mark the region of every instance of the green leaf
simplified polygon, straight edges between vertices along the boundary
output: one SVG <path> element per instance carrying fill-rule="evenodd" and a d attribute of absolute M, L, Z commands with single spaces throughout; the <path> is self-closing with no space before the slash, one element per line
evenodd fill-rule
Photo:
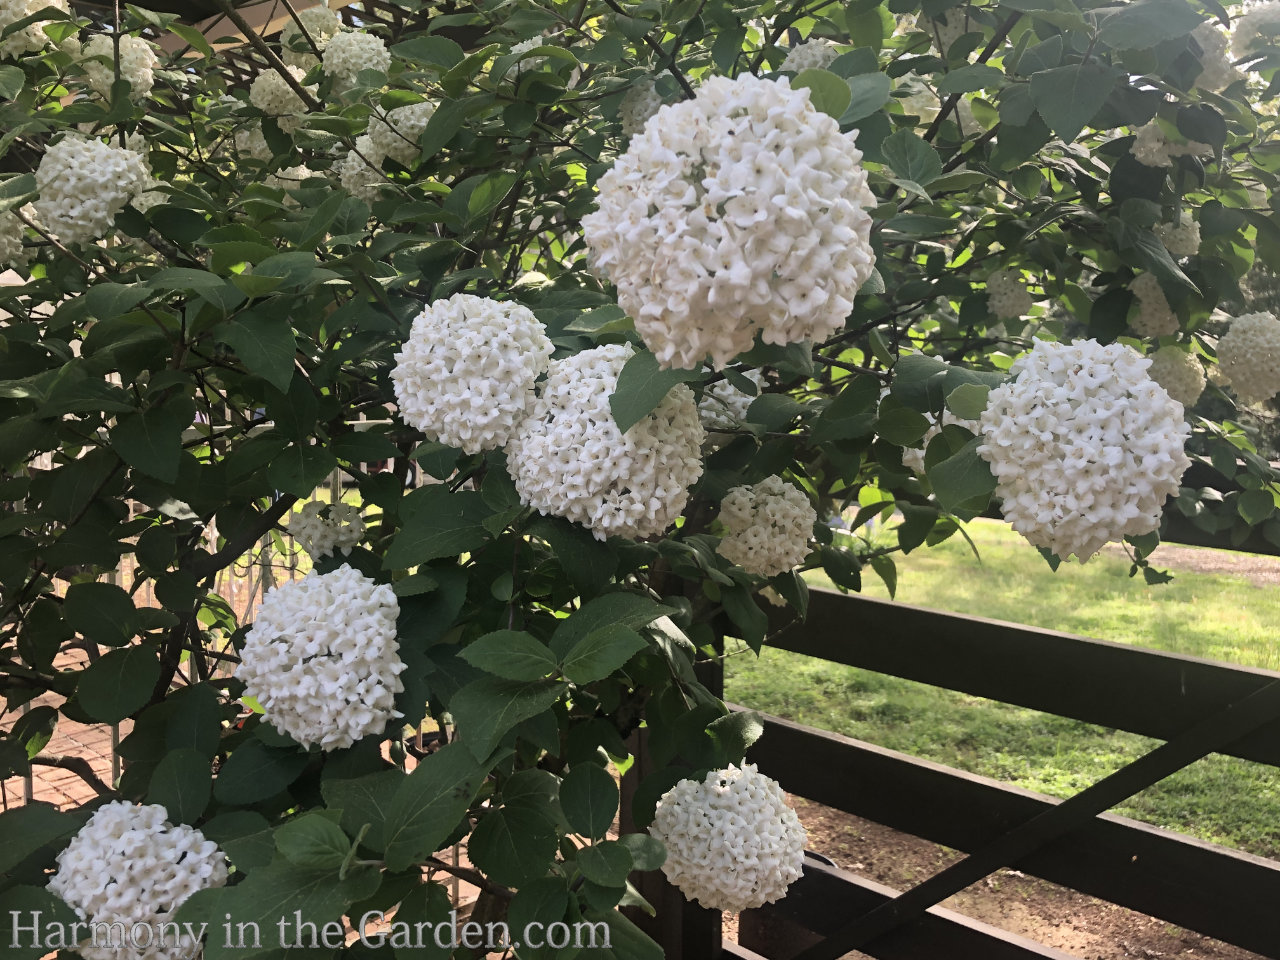
<path fill-rule="evenodd" d="M 877 419 L 877 432 L 880 437 L 889 442 L 901 446 L 909 446 L 916 443 L 929 430 L 930 422 L 922 413 L 904 405 L 891 394 L 882 401 Z"/>
<path fill-rule="evenodd" d="M 67 590 L 63 606 L 63 617 L 70 627 L 95 643 L 110 646 L 121 646 L 136 633 L 138 615 L 132 599 L 120 586 L 105 582 L 86 582 L 71 585 Z"/>
<path fill-rule="evenodd" d="M 414 490 L 401 503 L 401 514 L 404 519 L 403 527 L 393 540 L 386 553 L 385 564 L 387 568 L 408 568 L 433 560 L 479 549 L 489 538 L 482 522 L 492 511 L 486 506 L 480 493 L 471 491 L 451 492 L 446 485 L 434 484 Z"/>
<path fill-rule="evenodd" d="M 978 510 L 983 508 L 996 487 L 996 480 L 986 462 L 976 451 L 983 438 L 975 437 L 955 454 L 927 469 L 927 476 L 939 502 L 947 511 Z"/>
<path fill-rule="evenodd" d="M 25 85 L 25 74 L 19 67 L 8 65 L 0 66 L 0 100 L 15 100 Z"/>
<path fill-rule="evenodd" d="M 525 631 L 500 630 L 485 635 L 467 646 L 459 655 L 473 666 L 502 678 L 518 681 L 530 681 L 543 679 L 558 668 L 557 660 L 547 646 Z"/>
<path fill-rule="evenodd" d="M 592 840 L 602 839 L 612 826 L 619 804 L 619 791 L 616 782 L 607 770 L 595 763 L 587 762 L 576 764 L 560 785 L 560 802 L 570 827 L 577 833 Z"/>
<path fill-rule="evenodd" d="M 448 707 L 459 727 L 461 739 L 478 760 L 490 754 L 504 735 L 517 724 L 550 708 L 561 696 L 566 688 L 564 684 L 549 680 L 527 681 L 523 682 L 483 677 L 468 684 L 458 691 L 449 702 Z"/>
<path fill-rule="evenodd" d="M 77 698 L 81 706 L 92 719 L 105 723 L 116 723 L 126 718 L 146 704 L 160 675 L 160 665 L 155 649 L 148 646 L 135 646 L 124 649 L 114 650 L 92 663 L 81 673 L 77 687 Z"/>
<path fill-rule="evenodd" d="M 624 433 L 632 426 L 647 416 L 660 405 L 675 384 L 700 379 L 701 370 L 660 369 L 656 357 L 648 351 L 642 351 L 629 358 L 619 376 L 617 386 L 610 399 L 610 409 L 619 430 Z"/>
<path fill-rule="evenodd" d="M 148 409 L 139 414 L 121 417 L 111 432 L 112 446 L 129 465 L 166 483 L 172 483 L 177 480 L 182 451 L 182 433 L 191 422 L 190 415 L 192 409 L 189 403 L 178 402 Z"/>
<path fill-rule="evenodd" d="M 665 847 L 657 838 L 645 833 L 623 834 L 618 838 L 618 842 L 627 848 L 632 857 L 635 870 L 645 871 L 659 869 L 665 861 L 667 855 Z"/>
<path fill-rule="evenodd" d="M 1111 67 L 1096 62 L 1054 68 L 1038 72 L 1032 76 L 1030 86 L 1031 98 L 1041 117 L 1052 131 L 1066 143 L 1073 142 L 1087 123 L 1099 112 L 1115 86 L 1118 75 Z"/>
<path fill-rule="evenodd" d="M 936 88 L 939 95 L 944 96 L 986 89 L 995 89 L 1003 85 L 1005 75 L 1002 70 L 985 64 L 974 64 L 958 68 L 947 73 L 938 83 Z"/>
<path fill-rule="evenodd" d="M 210 759 L 191 748 L 183 748 L 169 752 L 154 770 L 147 795 L 147 802 L 163 805 L 169 812 L 168 819 L 174 823 L 194 824 L 204 812 L 212 795 L 212 775 Z"/>
<path fill-rule="evenodd" d="M 1244 491 L 1239 497 L 1237 507 L 1239 515 L 1248 523 L 1255 526 L 1264 522 L 1275 512 L 1276 505 L 1273 496 L 1270 491 L 1262 489 Z"/>
<path fill-rule="evenodd" d="M 808 89 L 810 101 L 816 109 L 838 120 L 849 106 L 851 101 L 851 89 L 849 84 L 835 74 L 823 69 L 806 69 L 797 74 L 791 83 L 792 89 Z"/>
<path fill-rule="evenodd" d="M 206 58 L 213 58 L 214 50 L 202 32 L 194 27 L 174 21 L 169 23 L 167 29 L 179 37 Z"/>
<path fill-rule="evenodd" d="M 293 377 L 297 345 L 289 317 L 281 315 L 268 316 L 261 311 L 222 324 L 215 331 L 216 339 L 231 346 L 239 359 L 251 373 L 261 377 L 283 393 L 287 393 Z"/>
<path fill-rule="evenodd" d="M 249 805 L 279 794 L 297 779 L 307 764 L 307 756 L 295 749 L 269 748 L 257 740 L 251 740 L 235 749 L 219 769 L 214 788 L 214 797 L 222 804 Z"/>
<path fill-rule="evenodd" d="M 468 113 L 467 103 L 451 99 L 446 99 L 440 103 L 437 109 L 429 120 L 420 137 L 419 141 L 422 151 L 420 162 L 424 164 L 446 146 L 463 127 Z"/>
<path fill-rule="evenodd" d="M 558 845 L 555 831 L 539 818 L 517 806 L 504 808 L 486 814 L 468 838 L 468 857 L 494 882 L 519 888 L 545 877 L 555 859 Z"/>
<path fill-rule="evenodd" d="M 1225 144 L 1228 132 L 1226 122 L 1221 113 L 1208 104 L 1201 103 L 1183 106 L 1178 111 L 1176 122 L 1179 133 L 1191 140 L 1208 144 L 1216 149 L 1221 149 Z"/>
<path fill-rule="evenodd" d="M 576 863 L 585 878 L 593 882 L 609 887 L 622 887 L 635 864 L 628 849 L 617 841 L 607 840 L 579 850 Z"/>
<path fill-rule="evenodd" d="M 294 442 L 283 450 L 268 464 L 266 472 L 267 479 L 276 489 L 302 497 L 308 497 L 337 467 L 337 460 L 326 447 Z"/>
<path fill-rule="evenodd" d="M 580 685 L 602 679 L 621 667 L 648 644 L 634 629 L 624 625 L 614 623 L 593 631 L 578 641 L 563 658 L 562 671 L 567 678 Z"/>
<path fill-rule="evenodd" d="M 379 852 L 385 849 L 385 826 L 396 793 L 407 775 L 395 768 L 355 778 L 336 780 L 325 780 L 320 790 L 328 808 L 341 810 L 341 826 L 352 835 L 358 834 L 367 823 L 370 827 L 362 843 Z"/>
<path fill-rule="evenodd" d="M 327 817 L 316 813 L 310 813 L 287 823 L 275 830 L 274 839 L 277 850 L 289 861 L 297 866 L 319 870 L 336 871 L 344 864 L 353 843 L 340 827 Z"/>
<path fill-rule="evenodd" d="M 938 178 L 943 172 L 942 163 L 935 149 L 909 129 L 903 129 L 885 138 L 880 147 L 886 163 L 897 176 L 923 186 Z"/>
<path fill-rule="evenodd" d="M 850 93 L 849 105 L 839 120 L 842 126 L 864 119 L 882 108 L 891 98 L 892 80 L 885 74 L 877 72 L 858 75 L 848 78 L 847 82 Z"/>
<path fill-rule="evenodd" d="M 386 823 L 387 845 L 385 855 L 387 867 L 393 871 L 404 870 L 435 852 L 457 827 L 488 772 L 487 766 L 476 761 L 463 743 L 455 741 L 425 758 L 401 784 L 392 800 Z"/>
<path fill-rule="evenodd" d="M 41 938 L 49 926 L 69 930 L 78 918 L 68 905 L 45 888 L 21 885 L 9 888 L 0 894 L 0 944 L 4 944 L 5 960 L 41 960 L 52 953 Z M 30 930 L 33 914 L 37 915 L 41 937 Z M 0 836 L 8 829 L 4 814 L 0 816 Z"/>
<path fill-rule="evenodd" d="M 45 845 L 77 831 L 81 825 L 79 820 L 69 814 L 61 812 L 51 805 L 40 802 L 32 802 L 0 813 L 0 874 L 5 874 Z"/>
<path fill-rule="evenodd" d="M 90 287 L 84 295 L 85 309 L 88 315 L 101 320 L 110 319 L 124 314 L 151 295 L 152 290 L 144 284 L 121 284 L 109 282 L 100 282 Z"/>
<path fill-rule="evenodd" d="M 555 631 L 550 642 L 551 651 L 562 660 L 579 642 L 595 631 L 606 626 L 615 625 L 638 629 L 651 623 L 659 617 L 673 613 L 673 609 L 659 604 L 651 598 L 627 592 L 615 592 L 598 597 L 584 604 L 582 608 L 560 624 Z"/>
<path fill-rule="evenodd" d="M 741 762 L 747 749 L 758 740 L 765 730 L 759 714 L 753 711 L 737 710 L 712 722 L 707 728 L 725 755 L 723 766 L 732 763 L 737 764 Z"/>
<path fill-rule="evenodd" d="M 1205 19 L 1185 0 L 1130 0 L 1125 3 L 1108 8 L 1111 12 L 1101 19 L 1098 37 L 1114 50 L 1147 50 L 1164 42 L 1186 36 Z"/>
<path fill-rule="evenodd" d="M 969 420 L 977 420 L 982 414 L 986 408 L 991 387 L 983 384 L 962 384 L 948 394 L 946 401 L 947 408 L 959 418 Z"/>

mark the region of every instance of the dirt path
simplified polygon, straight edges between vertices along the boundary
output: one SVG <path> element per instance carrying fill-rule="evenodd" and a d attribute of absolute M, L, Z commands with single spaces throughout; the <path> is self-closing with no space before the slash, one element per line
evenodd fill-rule
<path fill-rule="evenodd" d="M 1280 584 L 1280 557 L 1235 552 L 1206 548 L 1162 543 L 1151 556 L 1150 561 L 1154 567 L 1175 572 L 1182 571 L 1237 576 L 1246 579 L 1256 586 L 1261 587 Z M 1124 549 L 1118 544 L 1107 544 L 1103 549 L 1102 554 L 1125 557 Z"/>

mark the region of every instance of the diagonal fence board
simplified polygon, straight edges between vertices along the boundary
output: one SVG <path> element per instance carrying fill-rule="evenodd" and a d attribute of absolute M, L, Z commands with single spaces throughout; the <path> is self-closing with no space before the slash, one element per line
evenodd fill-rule
<path fill-rule="evenodd" d="M 1280 902 L 1280 864 L 1106 813 L 1008 866 L 1268 956 L 1280 955 L 1280 912 L 1257 910 L 1256 903 Z M 747 756 L 788 791 L 823 804 L 962 851 L 975 851 L 1060 802 L 1054 799 L 852 739 L 766 716 L 765 732 Z"/>
<path fill-rule="evenodd" d="M 941 613 L 900 603 L 812 589 L 807 620 L 790 622 L 788 611 L 772 609 L 768 646 L 1168 741 L 1202 718 L 1241 700 L 1280 677 L 1278 672 L 1242 667 L 964 615 Z M 1280 767 L 1280 724 L 1279 720 L 1261 728 L 1221 752 Z"/>

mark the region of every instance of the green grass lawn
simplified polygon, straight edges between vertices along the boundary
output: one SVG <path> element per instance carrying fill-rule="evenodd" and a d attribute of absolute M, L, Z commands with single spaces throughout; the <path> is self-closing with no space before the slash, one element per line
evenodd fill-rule
<path fill-rule="evenodd" d="M 1100 556 L 1085 565 L 1065 563 L 1055 575 L 1034 550 L 1002 524 L 980 521 L 969 528 L 982 556 L 980 564 L 959 536 L 932 550 L 922 549 L 900 563 L 898 601 L 1005 620 L 1251 666 L 1280 669 L 1280 649 L 1273 626 L 1280 622 L 1280 589 L 1254 586 L 1242 577 L 1176 571 L 1173 583 L 1153 586 L 1128 577 L 1127 560 Z M 727 658 L 726 696 L 737 703 L 1055 796 L 1069 796 L 1157 745 L 1150 739 L 785 652 L 766 650 L 758 661 L 749 651 Z M 1115 812 L 1260 854 L 1280 857 L 1280 769 L 1213 755 L 1146 791 Z M 867 595 L 888 596 L 882 585 L 867 581 Z"/>

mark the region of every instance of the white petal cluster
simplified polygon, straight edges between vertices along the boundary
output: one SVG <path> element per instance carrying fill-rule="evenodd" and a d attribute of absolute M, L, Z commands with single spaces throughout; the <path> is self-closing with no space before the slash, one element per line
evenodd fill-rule
<path fill-rule="evenodd" d="M 620 105 L 620 113 L 622 132 L 625 136 L 633 137 L 641 132 L 648 121 L 664 104 L 653 80 L 645 79 L 636 82 L 629 88 Z"/>
<path fill-rule="evenodd" d="M 237 152 L 242 156 L 264 161 L 271 159 L 273 153 L 263 133 L 260 123 L 256 121 L 238 129 L 235 133 L 234 140 Z"/>
<path fill-rule="evenodd" d="M 825 38 L 815 37 L 793 47 L 788 52 L 780 68 L 784 71 L 800 72 L 809 69 L 826 69 L 840 56 L 840 49 L 835 43 Z"/>
<path fill-rule="evenodd" d="M 297 15 L 307 34 L 322 53 L 330 40 L 344 29 L 338 13 L 321 4 L 297 11 Z M 280 38 L 282 49 L 282 59 L 286 65 L 296 66 L 307 72 L 319 62 L 295 21 L 291 17 L 282 28 Z M 296 45 L 301 49 L 292 49 Z"/>
<path fill-rule="evenodd" d="M 1257 4 L 1247 8 L 1247 12 L 1236 21 L 1231 38 L 1231 54 L 1237 59 L 1263 54 L 1279 41 L 1280 35 L 1280 0 Z"/>
<path fill-rule="evenodd" d="M 926 30 L 934 40 L 935 45 L 941 54 L 945 57 L 953 44 L 971 28 L 966 23 L 966 17 L 962 10 L 954 8 L 937 18 L 924 20 L 924 25 Z"/>
<path fill-rule="evenodd" d="M 1199 58 L 1202 68 L 1194 83 L 1197 87 L 1213 92 L 1221 91 L 1244 76 L 1233 64 L 1228 54 L 1229 38 L 1211 21 L 1206 21 L 1195 28 L 1192 32 L 1192 36 L 1200 47 L 1201 53 Z"/>
<path fill-rule="evenodd" d="M 523 503 L 545 514 L 558 515 L 585 526 L 601 541 L 612 534 L 635 539 L 661 534 L 683 512 L 689 489 L 701 476 L 700 446 L 704 436 L 692 391 L 685 384 L 676 384 L 653 412 L 621 434 L 608 404 L 622 369 L 635 350 L 628 344 L 600 346 L 551 363 L 547 377 L 529 415 L 519 426 L 507 447 L 508 469 Z"/>
<path fill-rule="evenodd" d="M 1206 378 L 1203 366 L 1194 354 L 1177 346 L 1167 344 L 1150 356 L 1151 364 L 1147 373 L 1165 389 L 1171 398 L 1182 404 L 1185 410 L 1194 405 L 1205 389 Z"/>
<path fill-rule="evenodd" d="M 375 147 L 372 137 L 365 133 L 357 138 L 355 148 L 348 152 L 346 156 L 333 167 L 343 188 L 354 196 L 368 203 L 372 203 L 377 200 L 381 189 L 386 183 L 386 177 L 381 168 L 384 157 Z"/>
<path fill-rule="evenodd" d="M 1130 327 L 1139 336 L 1147 338 L 1157 338 L 1174 334 L 1179 330 L 1178 317 L 1169 304 L 1156 276 L 1151 273 L 1142 273 L 1136 277 L 1130 285 L 1130 290 L 1135 299 L 1136 310 L 1129 322 Z"/>
<path fill-rule="evenodd" d="M 87 940 L 76 949 L 83 960 L 186 960 L 199 952 L 199 945 L 171 925 L 179 907 L 196 891 L 224 886 L 229 875 L 222 851 L 199 830 L 186 825 L 173 825 L 166 821 L 166 808 L 157 804 L 137 806 L 127 801 L 115 801 L 98 808 L 57 858 L 58 868 L 47 887 L 74 909 L 79 918 L 92 924 L 122 925 L 102 929 L 113 932 L 99 936 L 98 946 Z"/>
<path fill-rule="evenodd" d="M 353 85 L 359 73 L 364 70 L 387 71 L 391 64 L 391 55 L 385 42 L 377 36 L 361 31 L 345 31 L 337 34 L 328 41 L 323 51 L 323 67 L 326 74 L 334 78 L 341 87 Z"/>
<path fill-rule="evenodd" d="M 332 556 L 336 550 L 348 555 L 359 544 L 364 535 L 366 527 L 358 509 L 352 505 L 340 502 L 330 505 L 317 501 L 309 501 L 301 510 L 290 517 L 287 527 L 289 535 L 313 558 Z"/>
<path fill-rule="evenodd" d="M 320 175 L 304 164 L 281 169 L 275 173 L 269 174 L 262 180 L 263 184 L 271 188 L 285 191 L 301 187 L 306 180 Z M 286 198 L 286 204 L 292 204 L 297 203 L 291 198 Z"/>
<path fill-rule="evenodd" d="M 708 773 L 703 781 L 682 780 L 660 798 L 649 832 L 663 843 L 668 854 L 662 868 L 668 880 L 687 897 L 711 909 L 735 912 L 774 902 L 785 896 L 788 886 L 802 875 L 806 832 L 777 782 L 758 771 L 753 763 Z"/>
<path fill-rule="evenodd" d="M 11 266 L 25 266 L 28 259 L 25 249 L 24 240 L 27 227 L 13 210 L 0 211 L 0 271 Z M 30 219 L 35 215 L 34 207 L 28 203 L 21 212 Z"/>
<path fill-rule="evenodd" d="M 0 60 L 19 57 L 25 54 L 41 51 L 49 43 L 49 39 L 42 29 L 43 24 L 48 21 L 38 21 L 16 31 L 8 37 L 0 40 Z M 53 7 L 65 13 L 69 13 L 67 0 L 0 0 L 0 34 L 11 25 L 48 7 Z"/>
<path fill-rule="evenodd" d="M 119 69 L 121 78 L 131 83 L 130 99 L 139 102 L 146 99 L 154 86 L 154 70 L 160 63 L 151 44 L 144 39 L 128 34 L 122 34 L 119 38 Z M 88 59 L 82 65 L 91 87 L 104 98 L 109 98 L 116 74 L 115 65 L 116 58 L 113 38 L 105 34 L 95 34 L 82 47 L 81 56 L 88 58 L 105 58 L 106 64 L 99 59 Z"/>
<path fill-rule="evenodd" d="M 1155 225 L 1154 231 L 1171 255 L 1176 258 L 1194 256 L 1198 253 L 1201 241 L 1200 226 L 1184 209 L 1177 223 L 1162 223 Z"/>
<path fill-rule="evenodd" d="M 706 431 L 724 431 L 738 429 L 745 419 L 749 407 L 759 394 L 760 389 L 764 384 L 764 376 L 760 371 L 752 369 L 745 372 L 744 376 L 756 385 L 758 392 L 754 395 L 744 392 L 728 379 L 717 381 L 707 386 L 698 405 L 699 416 Z"/>
<path fill-rule="evenodd" d="M 42 224 L 63 242 L 69 244 L 98 241 L 112 230 L 115 216 L 136 195 L 151 185 L 150 172 L 144 157 L 133 150 L 98 140 L 69 135 L 47 149 L 35 173 L 40 196 L 34 204 Z"/>
<path fill-rule="evenodd" d="M 365 736 L 382 732 L 390 720 L 402 715 L 395 710 L 394 697 L 404 689 L 399 676 L 405 668 L 396 638 L 397 600 L 391 586 L 377 583 L 345 564 L 328 574 L 312 574 L 269 591 L 258 608 L 256 619 L 246 638 L 236 676 L 246 684 L 245 695 L 259 700 L 267 722 L 305 747 L 318 743 L 325 751 L 348 747 Z"/>
<path fill-rule="evenodd" d="M 135 196 L 129 203 L 139 212 L 145 213 L 155 207 L 168 202 L 170 196 L 161 190 L 150 189 Z"/>
<path fill-rule="evenodd" d="M 375 151 L 391 158 L 406 167 L 421 154 L 420 138 L 436 109 L 436 105 L 428 100 L 395 108 L 385 114 L 375 113 L 370 119 L 367 132 Z"/>
<path fill-rule="evenodd" d="M 929 442 L 940 433 L 944 426 L 955 425 L 963 427 L 976 435 L 979 431 L 978 421 L 958 417 L 948 409 L 944 408 L 940 425 L 934 414 L 928 412 L 924 414 L 930 425 L 923 438 L 920 448 L 903 448 L 902 464 L 921 476 L 925 474 L 925 455 Z"/>
<path fill-rule="evenodd" d="M 922 124 L 930 124 L 940 111 L 941 102 L 938 96 L 925 82 L 923 78 L 913 72 L 908 72 L 898 79 L 895 86 L 897 92 L 905 94 L 896 98 L 905 114 L 916 116 Z"/>
<path fill-rule="evenodd" d="M 1033 297 L 1021 281 L 1020 273 L 1013 270 L 997 270 L 988 277 L 986 282 L 989 310 L 995 316 L 1001 319 L 1018 319 L 1029 313 L 1034 303 Z"/>
<path fill-rule="evenodd" d="M 1130 151 L 1134 158 L 1144 165 L 1155 168 L 1161 168 L 1171 166 L 1174 157 L 1184 155 L 1196 155 L 1203 156 L 1212 155 L 1213 151 L 1209 145 L 1195 141 L 1182 142 L 1171 139 L 1160 124 L 1154 119 L 1138 129 Z"/>
<path fill-rule="evenodd" d="M 250 88 L 249 97 L 251 104 L 268 116 L 275 118 L 281 130 L 291 135 L 302 125 L 302 117 L 306 112 L 306 104 L 284 78 L 275 70 L 264 70 L 256 76 Z M 290 66 L 286 69 L 294 79 L 300 82 L 306 74 L 300 67 Z M 319 85 L 314 84 L 303 87 L 311 96 L 315 95 Z"/>
<path fill-rule="evenodd" d="M 980 421 L 982 440 L 977 452 L 992 466 L 1005 519 L 1031 542 L 1063 558 L 1088 559 L 1107 542 L 1157 530 L 1166 497 L 1178 494 L 1180 478 L 1190 462 L 1183 450 L 1190 432 L 1181 407 L 1147 373 L 1150 361 L 1123 344 L 1084 340 L 1066 344 L 1037 340 L 1031 352 L 1014 363 L 1015 379 L 992 390 Z"/>
<path fill-rule="evenodd" d="M 598 209 L 581 220 L 594 266 L 617 285 L 619 302 L 663 367 L 696 367 L 708 354 L 717 369 L 751 347 L 758 332 L 766 343 L 783 344 L 827 337 L 844 326 L 856 292 L 874 270 L 868 209 L 875 204 L 852 132 L 842 135 L 835 120 L 813 108 L 806 89 L 792 90 L 788 79 L 767 80 L 745 74 L 736 79 L 709 77 L 694 99 L 663 107 L 599 182 Z"/>
<path fill-rule="evenodd" d="M 519 304 L 465 294 L 457 294 L 429 305 L 413 322 L 409 339 L 395 356 L 396 365 L 390 374 L 402 418 L 432 439 L 472 454 L 504 447 L 533 404 L 535 380 L 548 369 L 554 348 L 543 326 L 529 309 Z"/>
<path fill-rule="evenodd" d="M 807 495 L 778 476 L 770 476 L 759 483 L 731 488 L 722 501 L 719 515 L 727 530 L 717 549 L 720 554 L 749 573 L 769 577 L 791 570 L 808 555 L 813 526 L 818 516 Z"/>
<path fill-rule="evenodd" d="M 1280 321 L 1271 313 L 1263 312 L 1244 315 L 1234 319 L 1225 335 L 1219 340 L 1217 348 L 1219 370 L 1227 379 L 1240 401 L 1246 404 L 1263 403 L 1280 392 Z"/>

